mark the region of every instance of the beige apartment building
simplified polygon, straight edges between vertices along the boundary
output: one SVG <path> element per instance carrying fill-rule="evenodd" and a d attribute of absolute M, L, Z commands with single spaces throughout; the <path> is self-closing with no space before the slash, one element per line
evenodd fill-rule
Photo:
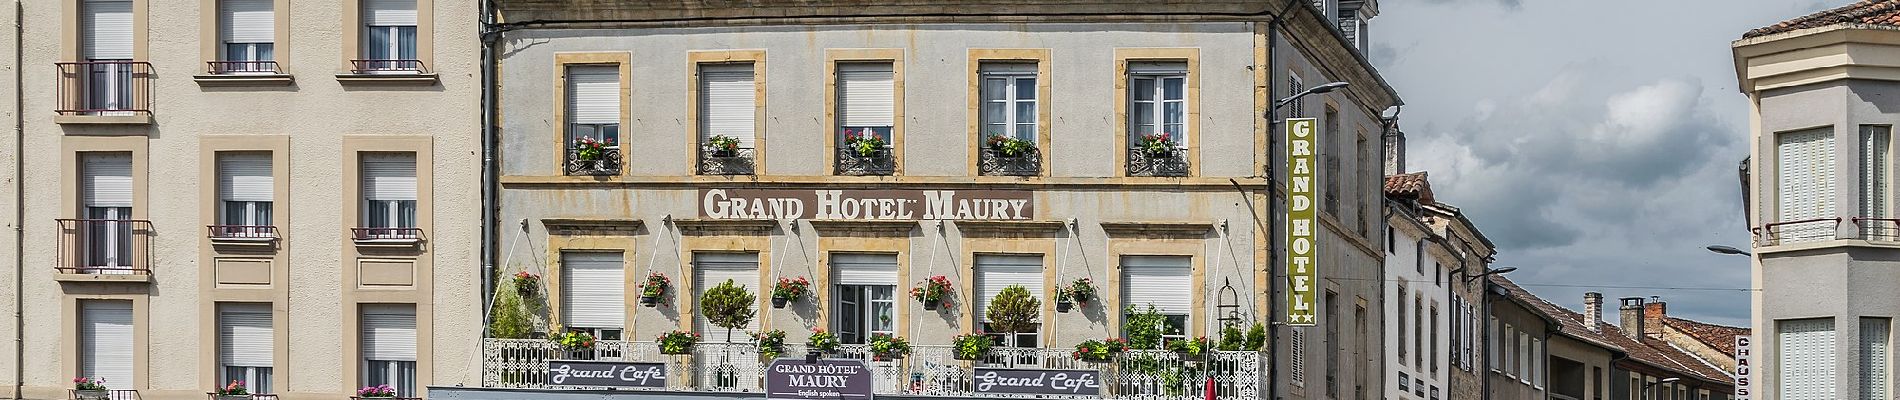
<path fill-rule="evenodd" d="M 38 399 L 68 398 L 74 377 L 104 378 L 114 400 L 198 399 L 223 382 L 243 380 L 252 393 L 288 398 L 343 399 L 365 385 L 390 384 L 404 397 L 422 397 L 424 386 L 471 383 L 479 325 L 479 85 L 475 2 L 412 0 L 289 1 L 285 0 L 49 0 L 18 2 L 19 11 L 5 13 L 25 40 L 5 47 L 19 76 L 5 114 L 21 129 L 2 144 L 7 229 L 0 257 L 15 265 L 0 272 L 8 298 L 0 310 L 19 319 L 0 325 L 0 335 L 11 339 L 0 362 L 10 396 Z"/>

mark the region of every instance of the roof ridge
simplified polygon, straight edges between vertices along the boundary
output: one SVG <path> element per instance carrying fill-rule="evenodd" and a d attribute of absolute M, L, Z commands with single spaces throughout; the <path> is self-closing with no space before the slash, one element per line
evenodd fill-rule
<path fill-rule="evenodd" d="M 1900 27 L 1900 0 L 1863 0 L 1849 4 L 1782 21 L 1772 25 L 1751 30 L 1743 34 L 1742 38 L 1750 38 L 1805 29 L 1841 24 L 1862 24 L 1893 27 Z"/>

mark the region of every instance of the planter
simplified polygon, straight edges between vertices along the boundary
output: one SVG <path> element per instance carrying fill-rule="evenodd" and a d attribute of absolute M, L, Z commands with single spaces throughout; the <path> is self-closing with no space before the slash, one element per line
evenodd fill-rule
<path fill-rule="evenodd" d="M 790 300 L 789 298 L 775 297 L 771 299 L 773 309 L 781 309 L 786 308 Z"/>
<path fill-rule="evenodd" d="M 925 301 L 923 305 L 924 310 L 930 311 L 934 311 L 938 309 L 939 304 L 935 301 Z"/>
<path fill-rule="evenodd" d="M 655 307 L 659 302 L 659 296 L 646 296 L 642 295 L 639 300 L 642 305 L 646 307 Z"/>
<path fill-rule="evenodd" d="M 532 298 L 537 291 L 536 287 L 532 286 L 516 286 L 517 290 L 520 297 L 525 298 Z"/>
<path fill-rule="evenodd" d="M 110 396 L 108 390 L 74 390 L 73 395 L 76 400 L 108 400 Z"/>
<path fill-rule="evenodd" d="M 1060 313 L 1066 313 L 1071 311 L 1074 305 L 1074 304 L 1068 301 L 1060 301 L 1056 303 L 1056 311 Z"/>
<path fill-rule="evenodd" d="M 214 400 L 248 400 L 253 396 L 249 395 L 213 395 Z"/>

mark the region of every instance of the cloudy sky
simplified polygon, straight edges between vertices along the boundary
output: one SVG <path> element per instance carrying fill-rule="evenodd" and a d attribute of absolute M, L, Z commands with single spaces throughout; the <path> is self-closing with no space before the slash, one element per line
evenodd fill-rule
<path fill-rule="evenodd" d="M 1612 306 L 1618 297 L 1662 296 L 1674 316 L 1745 327 L 1749 319 L 1747 258 L 1711 254 L 1702 248 L 1712 243 L 1747 247 L 1735 166 L 1747 153 L 1747 103 L 1738 91 L 1728 44 L 1749 29 L 1848 3 L 1852 0 L 1594 0 L 1386 0 L 1373 23 L 1372 60 L 1405 101 L 1400 120 L 1410 142 L 1410 171 L 1430 171 L 1437 198 L 1462 208 L 1501 249 L 1497 265 L 1520 267 L 1510 277 L 1546 299 L 1580 310 L 1583 291 L 1602 291 Z"/>

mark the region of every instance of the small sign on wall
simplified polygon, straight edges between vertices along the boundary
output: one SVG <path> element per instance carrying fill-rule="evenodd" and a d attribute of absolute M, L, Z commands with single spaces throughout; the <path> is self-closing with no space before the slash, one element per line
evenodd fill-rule
<path fill-rule="evenodd" d="M 711 219 L 748 219 L 887 220 L 1031 220 L 1035 215 L 1033 192 L 1020 190 L 853 190 L 835 189 L 813 190 L 765 189 L 701 189 L 699 193 L 699 217 Z"/>
<path fill-rule="evenodd" d="M 1286 324 L 1292 326 L 1313 326 L 1317 323 L 1315 290 L 1320 258 L 1316 232 L 1318 228 L 1315 195 L 1320 189 L 1316 171 L 1317 133 L 1314 128 L 1317 120 L 1313 118 L 1290 118 L 1285 120 L 1286 132 L 1288 187 L 1286 199 L 1287 221 L 1286 248 L 1288 252 L 1285 268 L 1286 280 Z"/>
<path fill-rule="evenodd" d="M 625 387 L 654 388 L 666 388 L 666 369 L 663 363 L 610 362 L 601 361 L 550 360 L 545 384 L 551 386 Z"/>
<path fill-rule="evenodd" d="M 826 359 L 808 363 L 803 359 L 787 359 L 782 358 L 773 361 L 768 367 L 765 374 L 766 400 L 873 400 L 873 378 L 870 370 L 862 360 L 850 359 Z"/>
<path fill-rule="evenodd" d="M 1042 370 L 1020 369 L 975 368 L 973 376 L 974 390 L 979 393 L 1035 394 L 1040 395 L 1098 395 L 1100 391 L 1099 371 L 1087 370 Z"/>
<path fill-rule="evenodd" d="M 1734 354 L 1736 365 L 1731 373 L 1734 377 L 1734 389 L 1731 400 L 1750 400 L 1752 391 L 1750 375 L 1752 371 L 1751 359 L 1751 337 L 1746 335 L 1737 335 L 1735 339 Z"/>

